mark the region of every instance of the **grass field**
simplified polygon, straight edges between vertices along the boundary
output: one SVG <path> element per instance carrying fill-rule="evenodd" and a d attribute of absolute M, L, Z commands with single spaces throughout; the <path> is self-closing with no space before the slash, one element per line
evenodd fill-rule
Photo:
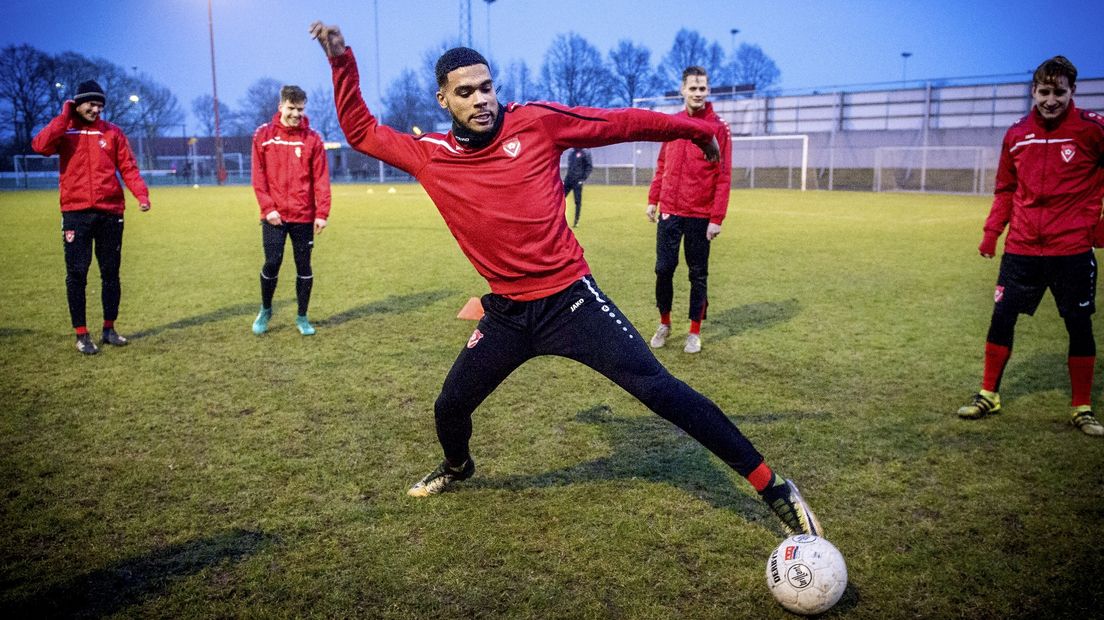
<path fill-rule="evenodd" d="M 764 562 L 782 534 L 749 485 L 692 441 L 598 375 L 568 360 L 540 358 L 519 369 L 476 413 L 473 451 L 481 470 L 455 492 L 424 500 L 407 498 L 404 490 L 440 460 L 431 409 L 442 379 L 474 326 L 453 317 L 466 300 L 486 290 L 419 187 L 336 186 L 331 227 L 316 241 L 312 339 L 294 331 L 294 266 L 287 256 L 271 333 L 251 335 L 262 258 L 256 208 L 249 188 L 155 189 L 151 213 L 128 210 L 119 329 L 133 344 L 88 358 L 76 353 L 68 324 L 56 192 L 1 193 L 0 407 L 0 611 L 4 616 L 492 618 L 782 618 L 764 583 Z M 986 197 L 739 190 L 711 260 L 711 306 L 701 355 L 688 357 L 679 346 L 658 351 L 660 361 L 723 407 L 779 471 L 797 480 L 850 567 L 849 590 L 828 618 L 1079 618 L 1099 615 L 1103 599 L 1093 534 L 1104 519 L 1104 442 L 1079 434 L 1067 424 L 1066 336 L 1049 295 L 1035 318 L 1022 320 L 1002 392 L 1005 413 L 979 422 L 959 421 L 953 412 L 977 387 L 997 265 L 976 256 Z M 654 231 L 643 217 L 646 188 L 587 186 L 580 237 L 598 282 L 646 335 L 653 330 Z M 89 286 L 89 323 L 98 337 L 100 284 L 94 267 Z M 685 329 L 685 266 L 676 276 L 676 332 Z"/>

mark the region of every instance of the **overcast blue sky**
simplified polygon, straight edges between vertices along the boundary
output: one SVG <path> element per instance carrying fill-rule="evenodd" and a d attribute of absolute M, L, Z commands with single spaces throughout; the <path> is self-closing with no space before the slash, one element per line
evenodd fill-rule
<path fill-rule="evenodd" d="M 901 2 L 869 0 L 748 2 L 732 0 L 499 0 L 489 5 L 483 0 L 472 0 L 473 45 L 501 64 L 523 59 L 537 72 L 555 35 L 575 31 L 605 53 L 624 38 L 651 48 L 653 65 L 668 51 L 679 28 L 690 28 L 729 49 L 734 41 L 759 44 L 780 68 L 783 89 L 901 80 L 903 70 L 902 52 L 912 52 L 906 66 L 909 79 L 1027 73 L 1045 58 L 1059 53 L 1069 56 L 1084 77 L 1104 77 L 1104 1 L 1051 3 L 1007 0 Z M 235 108 L 251 82 L 263 76 L 313 89 L 329 85 L 329 69 L 316 43 L 308 38 L 307 27 L 315 18 L 341 26 L 360 61 L 364 92 L 370 103 L 403 68 L 420 69 L 423 50 L 459 35 L 460 0 L 378 0 L 380 53 L 377 64 L 373 0 L 213 0 L 219 98 Z M 194 97 L 211 92 L 207 0 L 8 0 L 0 44 L 27 43 L 48 52 L 75 51 L 146 72 L 173 90 L 185 111 Z"/>

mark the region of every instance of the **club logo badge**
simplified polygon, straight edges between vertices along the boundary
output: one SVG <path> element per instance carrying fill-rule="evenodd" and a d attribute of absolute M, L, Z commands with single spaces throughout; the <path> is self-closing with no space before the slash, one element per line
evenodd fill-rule
<path fill-rule="evenodd" d="M 64 230 L 64 239 L 66 243 L 72 243 L 75 238 L 75 230 Z"/>
<path fill-rule="evenodd" d="M 98 142 L 102 150 L 107 148 L 107 144 L 106 140 L 102 139 Z"/>
<path fill-rule="evenodd" d="M 519 139 L 515 137 L 503 145 L 503 149 L 509 157 L 515 158 L 520 154 L 521 144 Z"/>
<path fill-rule="evenodd" d="M 998 303 L 1002 301 L 1004 294 L 1004 286 L 999 285 L 995 287 L 994 298 L 994 302 Z"/>
<path fill-rule="evenodd" d="M 295 148 L 295 154 L 297 158 L 301 158 L 301 147 L 297 146 Z"/>
<path fill-rule="evenodd" d="M 1063 159 L 1068 164 L 1072 159 L 1076 151 L 1073 147 L 1068 146 L 1061 149 L 1060 153 Z"/>
<path fill-rule="evenodd" d="M 481 340 L 484 336 L 479 329 L 476 329 L 471 336 L 467 344 L 467 348 L 471 349 L 475 347 Z"/>

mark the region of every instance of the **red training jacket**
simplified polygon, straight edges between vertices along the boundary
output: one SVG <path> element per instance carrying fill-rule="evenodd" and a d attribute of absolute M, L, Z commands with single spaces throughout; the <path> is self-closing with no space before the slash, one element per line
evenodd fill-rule
<path fill-rule="evenodd" d="M 520 301 L 539 299 L 563 289 L 590 272 L 581 247 L 567 224 L 559 165 L 561 154 L 571 147 L 591 148 L 626 141 L 658 141 L 682 138 L 709 141 L 714 129 L 704 122 L 637 109 L 570 108 L 550 103 L 509 104 L 500 107 L 501 129 L 493 141 L 478 151 L 461 146 L 450 132 L 411 136 L 379 124 L 364 103 L 359 90 L 360 78 L 352 51 L 348 48 L 343 55 L 331 58 L 336 106 L 342 129 L 351 147 L 414 175 L 432 199 L 463 252 L 495 293 Z"/>
<path fill-rule="evenodd" d="M 983 246 L 994 247 L 997 238 L 1008 224 L 1005 252 L 1026 255 L 1055 256 L 1080 254 L 1093 248 L 1094 229 L 1100 219 L 1104 187 L 1104 117 L 1096 113 L 1077 109 L 1071 99 L 1068 110 L 1052 129 L 1047 129 L 1036 108 L 1008 130 L 1003 141 L 992 208 L 984 226 Z"/>
<path fill-rule="evenodd" d="M 115 171 L 120 173 L 125 183 L 140 204 L 149 204 L 149 192 L 141 176 L 126 137 L 118 126 L 100 119 L 90 124 L 74 114 L 72 101 L 67 101 L 61 113 L 50 121 L 32 140 L 32 147 L 37 153 L 48 156 L 59 153 L 59 190 L 61 211 L 96 209 L 120 215 L 125 211 L 125 197 Z"/>
<path fill-rule="evenodd" d="M 691 116 L 685 108 L 675 115 L 710 121 L 715 127 L 715 136 L 720 147 L 721 157 L 717 162 L 706 161 L 703 152 L 689 141 L 681 140 L 664 143 L 658 155 L 656 172 L 649 190 L 648 203 L 659 206 L 660 212 L 672 215 L 709 219 L 711 223 L 721 225 L 727 213 L 730 192 L 731 166 L 731 148 L 730 129 L 723 119 L 715 113 L 710 102 L 706 102 L 705 107 Z"/>
<path fill-rule="evenodd" d="M 278 212 L 282 221 L 292 223 L 313 223 L 316 218 L 327 219 L 331 208 L 331 191 L 327 160 L 322 139 L 309 125 L 307 117 L 303 116 L 299 127 L 289 127 L 282 125 L 278 111 L 270 122 L 262 125 L 254 132 L 252 148 L 252 185 L 257 198 L 262 219 L 273 211 Z"/>

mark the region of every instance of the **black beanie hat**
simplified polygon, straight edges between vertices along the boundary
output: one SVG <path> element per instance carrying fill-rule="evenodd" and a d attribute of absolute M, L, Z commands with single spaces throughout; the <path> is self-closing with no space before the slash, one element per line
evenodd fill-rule
<path fill-rule="evenodd" d="M 439 86 L 443 86 L 447 80 L 447 75 L 452 71 L 459 68 L 474 65 L 481 64 L 489 66 L 489 64 L 483 55 L 472 49 L 465 47 L 456 47 L 445 52 L 438 60 L 435 67 L 436 80 Z"/>
<path fill-rule="evenodd" d="M 106 102 L 105 96 L 101 86 L 95 80 L 89 80 L 79 84 L 77 93 L 74 99 L 75 103 L 79 105 L 85 102 L 98 102 L 103 106 Z"/>

